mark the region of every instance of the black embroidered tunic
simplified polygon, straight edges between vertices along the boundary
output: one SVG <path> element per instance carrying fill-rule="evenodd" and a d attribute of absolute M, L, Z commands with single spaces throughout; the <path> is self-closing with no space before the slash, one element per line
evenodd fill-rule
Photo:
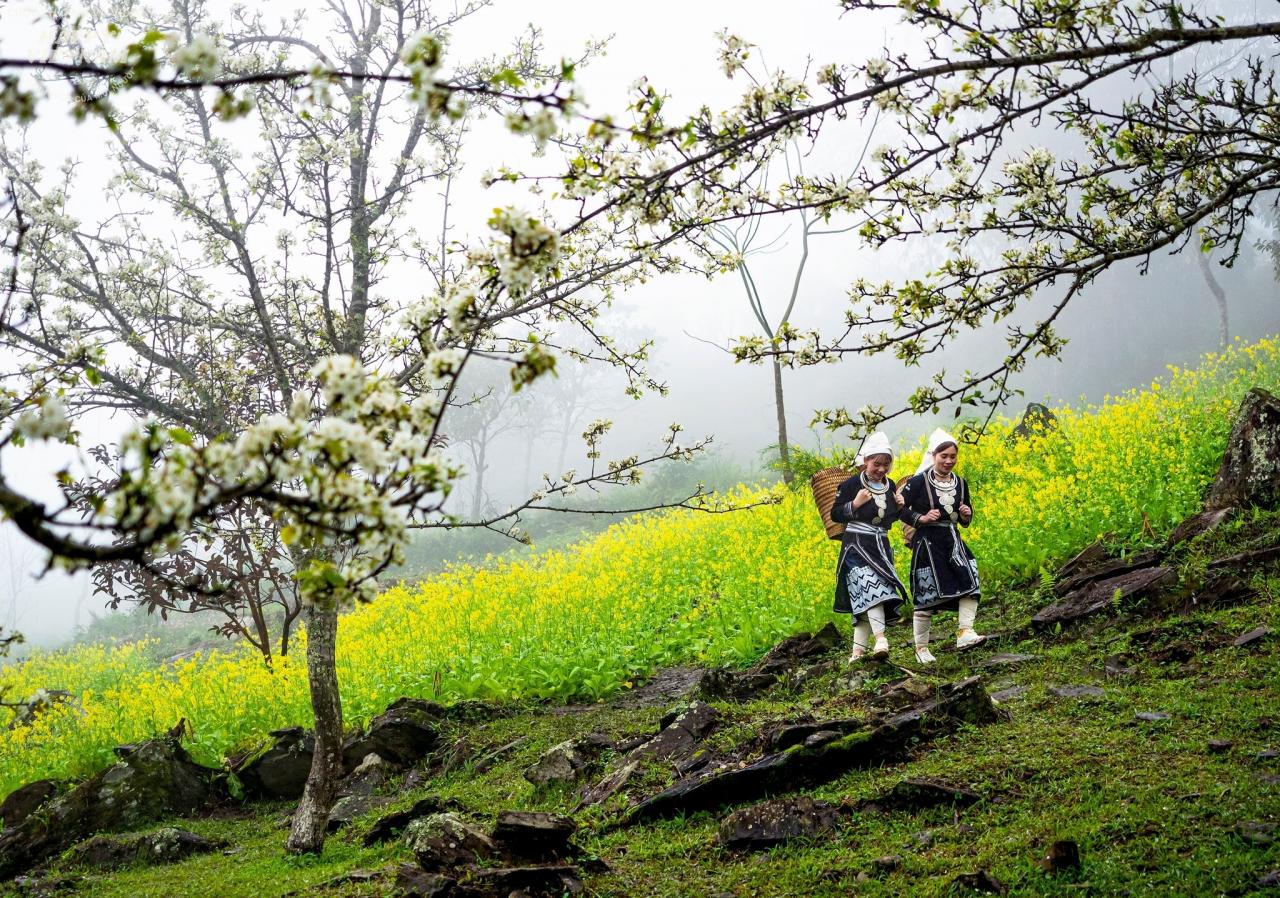
<path fill-rule="evenodd" d="M 918 530 L 912 542 L 911 583 L 915 609 L 921 611 L 951 610 L 957 607 L 959 598 L 979 598 L 980 588 L 976 558 L 962 539 L 958 527 L 968 527 L 969 521 L 960 520 L 959 508 L 962 504 L 973 508 L 967 481 L 952 473 L 956 488 L 953 494 L 940 493 L 931 481 L 930 472 L 926 471 L 912 476 L 902 488 L 903 502 L 899 519 Z M 935 523 L 920 525 L 919 517 L 934 509 L 939 509 L 943 516 Z"/>
<path fill-rule="evenodd" d="M 874 498 L 856 509 L 852 509 L 852 501 L 863 486 L 860 473 L 843 482 L 838 489 L 831 513 L 832 520 L 846 524 L 837 570 L 834 612 L 861 614 L 878 605 L 884 606 L 886 621 L 898 619 L 900 605 L 908 598 L 906 589 L 897 575 L 887 534 L 900 512 L 895 497 L 896 484 L 891 480 L 886 480 L 888 488 L 880 497 L 885 504 L 882 508 Z"/>

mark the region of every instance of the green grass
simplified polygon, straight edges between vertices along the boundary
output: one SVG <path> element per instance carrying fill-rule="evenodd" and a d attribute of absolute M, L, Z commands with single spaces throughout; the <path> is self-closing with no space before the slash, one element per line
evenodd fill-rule
<path fill-rule="evenodd" d="M 886 896 L 947 896 L 958 873 L 988 870 L 1017 895 L 1248 896 L 1261 873 L 1280 867 L 1280 843 L 1251 845 L 1234 832 L 1240 821 L 1280 822 L 1280 786 L 1263 778 L 1280 776 L 1280 762 L 1259 760 L 1261 750 L 1280 747 L 1280 610 L 1275 601 L 1280 582 L 1273 567 L 1252 572 L 1258 597 L 1242 605 L 1185 616 L 1148 616 L 1140 605 L 1057 633 L 1019 636 L 963 654 L 944 652 L 928 679 L 942 683 L 970 675 L 979 660 L 999 650 L 1035 654 L 1036 660 L 986 676 L 988 689 L 1018 684 L 1028 691 L 1004 705 L 1007 721 L 962 730 L 923 746 L 905 763 L 847 774 L 811 793 L 815 798 L 852 804 L 877 797 L 903 777 L 933 777 L 975 790 L 983 800 L 972 808 L 855 813 L 836 832 L 748 856 L 727 852 L 715 840 L 722 812 L 620 829 L 605 827 L 611 816 L 597 811 L 580 814 L 578 843 L 609 865 L 609 872 L 587 875 L 588 894 L 599 896 Z M 403 846 L 359 847 L 360 826 L 332 838 L 321 859 L 291 860 L 282 852 L 287 804 L 249 806 L 245 817 L 174 822 L 233 843 L 235 854 L 200 857 L 171 867 L 85 875 L 76 892 L 102 898 L 169 895 L 270 898 L 306 888 L 312 894 L 353 896 L 391 894 L 385 883 L 347 884 L 316 893 L 315 886 L 355 869 L 377 869 L 410 859 Z M 627 709 L 606 705 L 573 710 L 542 704 L 458 731 L 480 753 L 523 736 L 527 740 L 482 775 L 465 766 L 397 797 L 404 806 L 428 793 L 458 800 L 479 823 L 508 807 L 568 812 L 577 799 L 570 790 L 536 791 L 520 774 L 547 747 L 570 736 L 599 731 L 616 738 L 653 731 L 664 708 Z M 725 751 L 753 736 L 765 721 L 809 713 L 819 717 L 861 713 L 863 695 L 890 676 L 882 669 L 856 692 L 843 694 L 834 671 L 793 694 L 779 688 L 747 704 L 721 703 L 725 722 L 707 743 Z M 1190 585 L 1208 558 L 1227 554 L 1247 544 L 1280 541 L 1280 513 L 1258 513 L 1227 527 L 1182 555 L 1178 562 Z M 984 603 L 983 627 L 1019 631 L 1042 598 L 1027 590 L 1011 590 Z M 1078 841 L 1085 865 L 1078 874 L 1046 875 L 1036 862 L 1056 838 Z M 1051 684 L 1101 684 L 1104 697 L 1062 700 L 1047 693 Z M 1188 646 L 1189 660 L 1161 663 L 1141 654 L 1175 641 Z M 1229 638 L 1260 625 L 1271 626 L 1274 636 L 1250 647 L 1234 648 Z M 1107 657 L 1124 654 L 1133 674 L 1108 680 L 1102 670 Z M 663 787 L 671 774 L 655 764 L 636 782 L 649 791 Z M 907 630 L 891 630 L 895 661 L 907 658 Z M 876 874 L 871 861 L 887 854 L 901 857 L 898 870 Z M 1134 720 L 1137 710 L 1163 710 L 1171 720 L 1153 723 Z M 1208 750 L 1211 738 L 1235 743 L 1223 754 Z M 939 616 L 938 628 L 952 627 L 954 617 Z"/>

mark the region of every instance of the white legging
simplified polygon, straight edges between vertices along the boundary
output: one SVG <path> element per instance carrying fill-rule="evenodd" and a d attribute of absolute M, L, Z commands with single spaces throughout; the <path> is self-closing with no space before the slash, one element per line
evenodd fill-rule
<path fill-rule="evenodd" d="M 863 614 L 855 616 L 854 631 L 854 646 L 866 649 L 869 644 L 871 636 L 879 637 L 883 635 L 885 630 L 885 619 L 883 606 L 878 605 L 869 609 Z"/>
<path fill-rule="evenodd" d="M 928 645 L 930 635 L 932 611 L 915 611 L 913 615 L 913 626 L 914 644 L 918 647 L 924 647 Z M 968 630 L 974 627 L 979 601 L 974 598 L 961 598 L 958 603 L 958 630 Z"/>

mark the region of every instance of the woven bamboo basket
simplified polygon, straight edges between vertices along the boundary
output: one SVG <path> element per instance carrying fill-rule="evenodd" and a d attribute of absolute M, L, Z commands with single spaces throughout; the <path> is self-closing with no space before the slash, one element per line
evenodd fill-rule
<path fill-rule="evenodd" d="M 846 525 L 832 520 L 830 515 L 840 483 L 852 476 L 851 472 L 839 467 L 822 469 L 811 476 L 810 481 L 812 493 L 828 537 L 832 539 L 841 539 Z"/>

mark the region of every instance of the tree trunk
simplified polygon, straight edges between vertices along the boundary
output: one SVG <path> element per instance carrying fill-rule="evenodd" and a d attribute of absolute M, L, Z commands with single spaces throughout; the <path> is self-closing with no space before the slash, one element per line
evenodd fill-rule
<path fill-rule="evenodd" d="M 338 611 L 312 607 L 307 610 L 307 665 L 315 728 L 315 749 L 312 763 L 302 798 L 294 814 L 286 850 L 296 854 L 318 853 L 323 849 L 329 816 L 342 770 L 342 711 L 336 671 L 336 643 Z"/>
<path fill-rule="evenodd" d="M 775 355 L 773 359 L 774 389 L 777 420 L 779 458 L 784 482 L 789 485 L 794 482 L 794 474 L 791 469 L 789 453 L 789 445 L 786 422 L 782 376 L 782 368 Z"/>
<path fill-rule="evenodd" d="M 478 519 L 482 513 L 484 501 L 484 479 L 487 460 L 487 434 L 482 436 L 476 457 L 476 468 L 471 513 L 472 520 Z"/>
<path fill-rule="evenodd" d="M 1214 275 L 1209 263 L 1209 256 L 1202 252 L 1197 252 L 1196 255 L 1204 278 L 1217 304 L 1219 316 L 1220 346 L 1225 349 L 1230 341 L 1229 329 L 1228 306 L 1225 291 Z"/>

